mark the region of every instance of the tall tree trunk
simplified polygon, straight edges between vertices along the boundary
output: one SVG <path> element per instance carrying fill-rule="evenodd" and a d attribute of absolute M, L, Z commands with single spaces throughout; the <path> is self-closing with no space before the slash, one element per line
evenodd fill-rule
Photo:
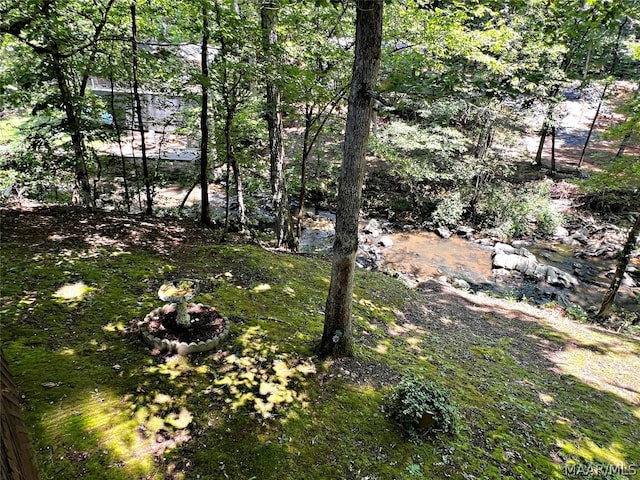
<path fill-rule="evenodd" d="M 233 134 L 237 109 L 240 104 L 239 97 L 241 86 L 245 84 L 241 74 L 237 73 L 234 78 L 233 71 L 228 68 L 228 55 L 235 52 L 229 46 L 224 33 L 220 4 L 215 2 L 215 17 L 217 24 L 219 49 L 218 59 L 222 67 L 221 95 L 224 105 L 224 129 L 223 133 L 225 162 L 227 166 L 226 173 L 226 199 L 224 233 L 228 233 L 230 226 L 230 211 L 231 177 L 233 172 L 238 212 L 237 217 L 240 232 L 246 231 L 246 210 L 244 202 L 244 190 L 240 166 L 235 153 Z M 233 10 L 236 15 L 240 16 L 240 10 L 238 2 L 234 1 Z"/>
<path fill-rule="evenodd" d="M 277 78 L 277 62 L 274 52 L 274 48 L 277 44 L 277 24 L 278 0 L 263 0 L 261 7 L 261 25 L 263 40 L 263 48 L 267 64 L 266 85 L 266 109 L 265 113 L 269 134 L 270 158 L 270 176 L 272 192 L 272 198 L 276 219 L 275 231 L 276 235 L 276 247 L 281 247 L 286 244 L 290 249 L 295 249 L 295 238 L 293 234 L 292 218 L 289 210 L 287 189 L 285 173 L 285 157 L 283 141 L 283 128 L 281 108 L 281 93 Z"/>
<path fill-rule="evenodd" d="M 202 27 L 203 31 L 201 49 L 201 88 L 202 92 L 201 105 L 200 125 L 201 129 L 200 152 L 200 175 L 201 197 L 201 209 L 200 220 L 203 225 L 210 226 L 211 222 L 210 209 L 208 192 L 209 182 L 208 172 L 209 158 L 209 123 L 208 119 L 209 85 L 208 53 L 209 33 L 208 11 L 205 5 L 202 9 Z"/>
<path fill-rule="evenodd" d="M 578 164 L 578 168 L 581 168 L 589 142 L 600 112 L 604 100 L 608 89 L 611 83 L 608 81 L 603 88 L 596 111 L 582 149 L 580 158 Z M 628 20 L 627 16 L 619 27 L 615 47 L 613 53 L 613 58 L 609 68 L 609 74 L 613 75 L 617 66 L 619 56 L 618 54 L 623 31 L 624 27 Z"/>
<path fill-rule="evenodd" d="M 591 137 L 596 123 L 607 91 L 610 85 L 608 82 L 604 87 L 599 100 L 595 114 L 591 123 L 584 143 L 582 148 L 581 153 L 578 164 L 578 168 L 581 168 L 586 152 Z"/>
<path fill-rule="evenodd" d="M 595 317 L 601 321 L 607 318 L 611 312 L 615 298 L 622 282 L 625 272 L 630 261 L 631 253 L 637 243 L 640 232 L 640 214 L 638 214 L 634 223 L 629 233 L 622 251 L 618 259 L 616 270 L 611 283 L 604 297 L 599 311 Z"/>
<path fill-rule="evenodd" d="M 82 132 L 81 119 L 74 103 L 73 94 L 68 82 L 62 57 L 59 53 L 56 45 L 56 52 L 51 55 L 52 63 L 61 97 L 61 102 L 63 106 L 67 122 L 67 126 L 71 139 L 75 160 L 75 168 L 76 180 L 75 187 L 78 197 L 76 200 L 83 205 L 89 207 L 93 206 L 92 201 L 91 188 L 87 165 L 87 154 L 84 141 L 84 136 Z"/>
<path fill-rule="evenodd" d="M 551 176 L 554 177 L 556 176 L 557 172 L 556 157 L 555 153 L 556 153 L 555 147 L 556 139 L 556 127 L 554 124 L 551 128 Z"/>
<path fill-rule="evenodd" d="M 365 168 L 365 157 L 372 116 L 375 84 L 379 68 L 381 52 L 383 0 L 356 0 L 356 32 L 355 55 L 344 142 L 344 156 L 340 174 L 337 204 L 336 229 L 333 251 L 332 273 L 325 311 L 324 329 L 319 351 L 321 356 L 351 356 L 353 352 L 352 309 L 353 281 L 356 255 L 358 247 L 358 224 Z"/>
<path fill-rule="evenodd" d="M 127 174 L 126 159 L 123 153 L 122 142 L 122 131 L 116 110 L 115 99 L 115 93 L 113 72 L 110 68 L 109 78 L 110 84 L 110 106 L 113 119 L 112 118 L 113 124 L 116 134 L 118 144 L 121 163 L 121 171 L 123 179 L 124 199 L 127 211 L 130 212 L 131 208 L 131 203 L 128 183 Z M 109 58 L 109 65 L 112 66 L 112 56 L 110 51 Z"/>
<path fill-rule="evenodd" d="M 306 173 L 309 154 L 311 150 L 310 141 L 310 130 L 312 125 L 313 115 L 313 107 L 307 104 L 305 114 L 305 128 L 303 136 L 303 142 L 301 164 L 299 202 L 299 207 L 296 222 L 296 230 L 297 244 L 300 245 L 302 234 L 302 225 L 304 217 L 304 213 L 306 200 Z"/>
<path fill-rule="evenodd" d="M 239 163 L 236 156 L 233 141 L 233 128 L 235 116 L 235 100 L 233 100 L 226 105 L 225 112 L 225 124 L 224 131 L 226 162 L 233 173 L 235 185 L 238 210 L 237 216 L 240 232 L 244 231 L 246 226 L 246 211 L 244 203 L 244 191 L 240 167 Z M 230 182 L 230 177 L 228 172 L 227 182 Z M 228 228 L 228 221 L 225 226 Z"/>
<path fill-rule="evenodd" d="M 146 151 L 145 135 L 142 114 L 142 107 L 139 93 L 138 72 L 137 37 L 136 10 L 136 5 L 134 1 L 130 7 L 131 12 L 132 44 L 132 74 L 134 98 L 139 134 L 140 132 L 142 165 L 146 196 L 146 206 L 145 213 L 152 216 L 153 204 Z"/>
<path fill-rule="evenodd" d="M 618 150 L 615 158 L 619 158 L 623 156 L 627 146 L 628 146 L 631 136 L 632 132 L 630 131 L 625 134 L 625 135 L 622 140 Z"/>

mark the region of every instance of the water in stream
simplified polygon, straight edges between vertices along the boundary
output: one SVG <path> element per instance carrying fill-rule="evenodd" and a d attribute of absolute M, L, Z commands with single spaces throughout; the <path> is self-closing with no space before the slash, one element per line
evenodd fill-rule
<path fill-rule="evenodd" d="M 390 247 L 380 247 L 381 260 L 378 264 L 419 282 L 431 278 L 461 279 L 467 281 L 474 290 L 482 290 L 543 303 L 553 300 L 581 305 L 585 309 L 598 306 L 610 282 L 610 275 L 615 266 L 615 258 L 591 257 L 575 257 L 576 247 L 550 242 L 541 242 L 527 248 L 541 263 L 555 267 L 579 278 L 579 284 L 571 288 L 554 287 L 543 282 L 524 278 L 518 274 L 492 269 L 492 248 L 454 235 L 447 240 L 431 232 L 412 231 L 387 235 L 393 243 Z M 306 226 L 303 235 L 301 249 L 307 252 L 327 252 L 331 247 L 335 217 L 327 212 L 319 212 L 305 222 Z M 640 306 L 634 296 L 640 295 L 639 288 L 622 285 L 616 303 L 631 311 L 640 311 Z M 640 264 L 632 264 L 632 268 L 640 269 Z M 370 241 L 375 244 L 379 239 L 375 238 Z"/>
<path fill-rule="evenodd" d="M 394 245 L 383 250 L 385 264 L 397 271 L 409 273 L 418 279 L 433 278 L 444 276 L 463 279 L 472 284 L 488 284 L 493 275 L 491 256 L 492 250 L 456 236 L 446 239 L 429 232 L 410 232 L 390 235 Z"/>
<path fill-rule="evenodd" d="M 410 232 L 394 234 L 390 236 L 394 243 L 391 247 L 383 249 L 384 263 L 395 270 L 411 276 L 419 281 L 429 277 L 434 278 L 442 277 L 463 279 L 472 285 L 474 289 L 486 290 L 521 298 L 525 297 L 537 303 L 545 303 L 551 300 L 557 300 L 567 303 L 574 303 L 586 308 L 598 306 L 611 280 L 609 276 L 616 266 L 615 259 L 596 257 L 574 257 L 574 247 L 560 244 L 544 243 L 527 248 L 541 263 L 552 266 L 578 277 L 580 284 L 571 288 L 554 287 L 543 282 L 524 278 L 517 274 L 499 274 L 497 270 L 492 270 L 492 248 L 455 236 L 446 240 L 430 232 Z M 638 288 L 623 284 L 619 292 L 616 303 L 631 311 L 640 311 L 640 306 L 635 300 L 635 295 L 639 295 Z"/>

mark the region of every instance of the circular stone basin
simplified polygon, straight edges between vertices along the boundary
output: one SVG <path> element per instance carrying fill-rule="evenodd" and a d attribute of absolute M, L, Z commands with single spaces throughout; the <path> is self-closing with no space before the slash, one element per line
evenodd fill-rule
<path fill-rule="evenodd" d="M 162 351 L 174 352 L 180 354 L 209 351 L 217 347 L 223 339 L 229 335 L 229 320 L 211 307 L 192 303 L 187 306 L 187 310 L 190 317 L 190 323 L 188 327 L 181 325 L 176 322 L 178 307 L 174 302 L 158 308 L 146 315 L 139 325 L 142 337 L 147 344 Z"/>

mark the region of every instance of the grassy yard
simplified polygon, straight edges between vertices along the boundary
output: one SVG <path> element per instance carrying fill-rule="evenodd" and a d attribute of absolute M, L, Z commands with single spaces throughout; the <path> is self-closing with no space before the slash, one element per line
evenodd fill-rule
<path fill-rule="evenodd" d="M 395 279 L 376 273 L 358 271 L 354 313 L 357 356 L 351 359 L 320 361 L 312 352 L 321 335 L 330 264 L 323 258 L 275 253 L 241 241 L 218 244 L 215 236 L 174 220 L 154 220 L 57 208 L 30 211 L 2 210 L 1 274 L 2 347 L 22 397 L 42 479 L 133 479 L 409 479 L 417 477 L 467 479 L 640 478 L 640 339 L 568 320 L 561 312 L 459 291 L 431 282 L 412 292 Z M 183 356 L 152 353 L 137 336 L 136 321 L 161 304 L 156 292 L 165 279 L 184 277 L 199 279 L 202 293 L 194 300 L 214 307 L 231 320 L 231 334 L 219 351 Z M 437 435 L 419 444 L 410 442 L 386 415 L 389 392 L 404 374 L 421 375 L 448 390 L 461 415 L 461 430 L 457 436 Z"/>

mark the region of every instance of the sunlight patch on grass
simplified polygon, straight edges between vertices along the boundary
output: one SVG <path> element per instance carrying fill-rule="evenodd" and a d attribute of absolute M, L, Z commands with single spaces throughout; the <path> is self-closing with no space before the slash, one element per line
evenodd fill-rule
<path fill-rule="evenodd" d="M 215 386 L 204 389 L 203 394 L 215 394 L 223 398 L 232 412 L 246 407 L 264 419 L 272 417 L 276 412 L 281 413 L 284 408 L 292 405 L 305 406 L 307 402 L 306 394 L 302 390 L 304 378 L 316 372 L 315 365 L 308 360 L 301 360 L 285 354 L 277 353 L 278 347 L 265 341 L 265 332 L 257 326 L 249 328 L 239 339 L 243 347 L 240 354 L 220 353 L 218 359 L 222 361 L 219 371 L 222 375 L 213 382 Z"/>
<path fill-rule="evenodd" d="M 617 466 L 625 466 L 625 454 L 621 450 L 621 445 L 615 442 L 612 443 L 606 448 L 601 447 L 589 438 L 585 438 L 584 440 L 576 444 L 563 440 L 557 440 L 557 444 L 560 449 L 568 455 L 581 458 L 591 462 L 601 462 Z"/>
<path fill-rule="evenodd" d="M 544 393 L 539 393 L 539 398 L 542 403 L 547 406 L 552 405 L 555 401 L 554 397 L 551 395 Z"/>
<path fill-rule="evenodd" d="M 66 404 L 47 416 L 43 423 L 51 442 L 55 442 L 64 439 L 65 443 L 71 443 L 70 448 L 80 451 L 88 446 L 84 443 L 92 437 L 96 438 L 100 447 L 105 450 L 127 471 L 130 476 L 147 476 L 153 469 L 153 456 L 149 453 L 152 441 L 140 435 L 137 429 L 138 425 L 135 419 L 130 417 L 126 408 L 117 396 L 107 391 L 100 391 L 96 389 L 70 405 Z"/>
<path fill-rule="evenodd" d="M 206 365 L 192 365 L 188 357 L 179 355 L 173 355 L 168 357 L 164 363 L 150 366 L 144 368 L 145 373 L 150 374 L 159 374 L 168 376 L 172 380 L 184 375 L 196 373 L 197 374 L 205 374 L 209 372 L 209 367 Z"/>
<path fill-rule="evenodd" d="M 549 354 L 549 359 L 553 361 L 561 373 L 572 375 L 584 383 L 600 390 L 611 393 L 624 400 L 634 405 L 640 404 L 640 393 L 637 387 L 640 383 L 640 356 L 628 352 L 624 353 L 618 349 L 614 350 L 593 350 L 589 348 L 572 347 Z"/>
<path fill-rule="evenodd" d="M 389 348 L 388 344 L 378 343 L 374 349 L 376 352 L 382 355 L 386 355 L 388 353 L 389 349 Z"/>
<path fill-rule="evenodd" d="M 271 290 L 271 286 L 270 285 L 266 283 L 262 283 L 253 288 L 253 292 L 254 291 L 258 293 L 267 292 L 265 291 Z"/>
<path fill-rule="evenodd" d="M 64 304 L 81 302 L 83 300 L 96 289 L 92 287 L 87 286 L 84 282 L 80 281 L 72 284 L 66 284 L 58 288 L 55 293 L 52 294 L 53 298 L 60 303 Z"/>

